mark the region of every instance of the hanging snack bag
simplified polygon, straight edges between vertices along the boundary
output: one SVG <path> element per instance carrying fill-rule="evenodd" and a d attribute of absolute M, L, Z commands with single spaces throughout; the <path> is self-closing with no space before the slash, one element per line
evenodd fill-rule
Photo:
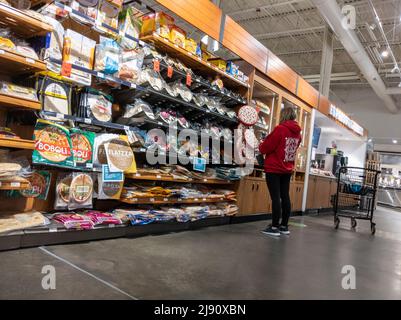
<path fill-rule="evenodd" d="M 35 148 L 32 155 L 32 159 L 33 163 L 41 164 L 54 165 L 65 167 L 75 167 L 74 158 L 72 152 L 72 143 L 70 138 L 70 134 L 68 129 L 60 125 L 47 121 L 39 119 L 36 124 L 34 134 Z"/>
<path fill-rule="evenodd" d="M 68 208 L 69 199 L 70 195 L 70 187 L 72 179 L 72 174 L 62 174 L 58 176 L 56 184 L 56 188 L 55 201 L 54 208 L 57 210 L 67 210 Z"/>
<path fill-rule="evenodd" d="M 133 7 L 129 6 L 129 7 L 120 12 L 119 19 L 119 27 L 120 31 L 125 35 L 119 38 L 119 42 L 122 48 L 129 50 L 137 48 L 137 41 L 131 39 L 127 37 L 127 35 L 135 39 L 139 39 L 140 30 L 141 30 L 142 23 L 141 19 L 137 16 L 141 13 Z"/>
<path fill-rule="evenodd" d="M 81 130 L 77 128 L 73 128 L 69 131 L 71 131 L 71 137 L 73 154 L 76 167 L 87 168 L 93 168 L 93 153 L 94 141 L 96 136 L 95 133 Z"/>
<path fill-rule="evenodd" d="M 100 43 L 96 45 L 95 63 L 94 70 L 99 71 L 105 74 L 112 75 L 118 72 L 119 68 L 120 60 L 120 48 L 116 41 L 112 39 L 105 37 L 100 36 Z"/>
<path fill-rule="evenodd" d="M 42 200 L 46 200 L 47 198 L 48 193 L 50 185 L 51 175 L 49 171 L 33 171 L 32 175 L 31 176 L 27 178 L 31 185 L 30 189 L 24 190 L 20 190 L 19 192 L 22 196 L 36 198 Z"/>
<path fill-rule="evenodd" d="M 59 113 L 69 115 L 71 114 L 71 100 L 72 88 L 71 84 L 64 82 L 48 76 L 44 77 L 40 76 L 37 81 L 36 85 L 39 96 L 42 106 L 42 110 L 47 111 Z"/>
<path fill-rule="evenodd" d="M 101 32 L 106 32 L 106 33 L 110 31 L 109 29 L 102 26 L 102 24 L 105 24 L 112 28 L 117 29 L 118 27 L 118 17 L 122 6 L 116 5 L 116 3 L 114 3 L 108 0 L 99 0 L 98 9 L 98 13 L 95 26 L 95 29 Z"/>
<path fill-rule="evenodd" d="M 186 38 L 186 34 L 184 30 L 183 30 L 177 26 L 173 26 L 170 31 L 170 35 L 169 37 L 170 41 L 179 46 L 180 47 L 185 49 Z"/>
<path fill-rule="evenodd" d="M 141 37 L 151 35 L 155 32 L 160 36 L 164 38 L 169 38 L 171 28 L 174 26 L 174 18 L 163 12 L 159 12 L 157 13 L 152 13 L 142 17 Z"/>
<path fill-rule="evenodd" d="M 132 49 L 130 50 L 123 50 L 120 59 L 120 67 L 118 77 L 123 80 L 133 83 L 136 83 L 140 77 L 142 67 L 144 58 L 144 50 L 140 49 Z"/>
<path fill-rule="evenodd" d="M 104 145 L 110 172 L 136 173 L 136 167 L 135 156 L 131 147 L 128 140 L 127 136 L 121 135 L 117 139 L 113 139 L 105 143 Z"/>
<path fill-rule="evenodd" d="M 94 119 L 100 121 L 104 122 L 108 122 L 112 120 L 112 103 L 113 101 L 111 96 L 107 95 L 100 91 L 90 88 L 85 88 L 85 91 L 81 93 L 80 98 L 80 107 L 82 111 L 82 116 Z"/>
<path fill-rule="evenodd" d="M 85 68 L 91 70 L 93 69 L 94 51 L 95 51 L 96 41 L 88 38 L 68 28 L 65 33 L 64 39 L 63 56 L 63 63 L 70 64 Z M 63 76 L 79 84 L 90 86 L 91 84 L 91 74 L 87 72 L 82 71 L 72 68 L 70 74 L 63 74 Z"/>
<path fill-rule="evenodd" d="M 93 180 L 90 174 L 86 173 L 73 173 L 73 177 L 71 183 L 69 191 L 69 196 L 68 209 L 73 210 L 79 208 L 92 208 L 92 198 L 94 186 Z"/>

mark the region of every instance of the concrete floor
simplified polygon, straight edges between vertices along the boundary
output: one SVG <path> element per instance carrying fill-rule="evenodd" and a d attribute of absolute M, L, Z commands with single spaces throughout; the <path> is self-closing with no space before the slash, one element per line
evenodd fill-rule
<path fill-rule="evenodd" d="M 349 220 L 343 219 L 339 230 L 333 230 L 332 216 L 310 216 L 293 218 L 292 222 L 303 223 L 307 227 L 291 226 L 291 237 L 272 238 L 259 233 L 267 222 L 257 222 L 209 228 L 179 233 L 131 239 L 120 239 L 10 251 L 0 253 L 0 299 L 401 299 L 401 213 L 381 208 L 376 212 L 377 234 L 371 237 L 368 222 L 360 221 L 356 231 L 350 230 Z M 344 265 L 353 265 L 356 269 L 356 290 L 343 290 L 341 284 L 342 277 L 341 270 Z M 42 277 L 41 270 L 44 265 L 53 265 L 56 271 L 56 290 L 44 290 L 41 285 Z"/>

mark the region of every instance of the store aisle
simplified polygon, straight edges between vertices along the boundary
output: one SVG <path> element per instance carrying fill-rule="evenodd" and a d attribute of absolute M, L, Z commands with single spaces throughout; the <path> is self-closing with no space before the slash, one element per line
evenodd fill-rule
<path fill-rule="evenodd" d="M 286 299 L 401 299 L 401 213 L 381 208 L 377 212 L 377 235 L 370 236 L 368 224 L 362 221 L 357 232 L 349 230 L 349 221 L 343 220 L 342 229 L 336 231 L 332 228 L 332 216 L 310 216 L 293 218 L 299 224 L 291 228 L 292 236 L 278 239 L 268 237 L 259 233 L 266 223 L 258 222 L 217 227 L 173 234 L 132 239 L 120 239 L 68 245 L 46 247 L 49 253 L 37 248 L 0 253 L 0 299 L 24 298 L 85 299 Z M 45 265 L 53 265 L 56 269 L 56 290 L 46 291 L 41 288 L 41 269 Z M 344 290 L 341 286 L 341 268 L 345 265 L 353 265 L 356 269 L 356 290 Z"/>

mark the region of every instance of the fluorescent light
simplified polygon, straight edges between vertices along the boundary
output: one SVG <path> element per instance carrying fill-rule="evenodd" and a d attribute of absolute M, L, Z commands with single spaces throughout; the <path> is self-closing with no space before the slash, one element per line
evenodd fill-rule
<path fill-rule="evenodd" d="M 371 143 L 372 141 L 371 137 L 369 140 L 368 138 L 368 142 Z"/>
<path fill-rule="evenodd" d="M 394 139 L 392 142 L 394 143 L 392 144 L 397 144 L 398 142 L 398 141 Z"/>
<path fill-rule="evenodd" d="M 382 51 L 381 54 L 382 57 L 385 58 L 389 56 L 389 51 L 386 49 Z"/>

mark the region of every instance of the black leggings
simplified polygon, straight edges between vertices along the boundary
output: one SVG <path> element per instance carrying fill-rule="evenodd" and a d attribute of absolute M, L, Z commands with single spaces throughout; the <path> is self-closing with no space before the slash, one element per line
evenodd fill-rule
<path fill-rule="evenodd" d="M 269 191 L 272 201 L 272 227 L 280 227 L 280 215 L 282 219 L 281 224 L 283 226 L 288 226 L 288 223 L 291 211 L 291 204 L 289 192 L 290 184 L 291 174 L 286 174 L 266 173 L 266 180 Z"/>

